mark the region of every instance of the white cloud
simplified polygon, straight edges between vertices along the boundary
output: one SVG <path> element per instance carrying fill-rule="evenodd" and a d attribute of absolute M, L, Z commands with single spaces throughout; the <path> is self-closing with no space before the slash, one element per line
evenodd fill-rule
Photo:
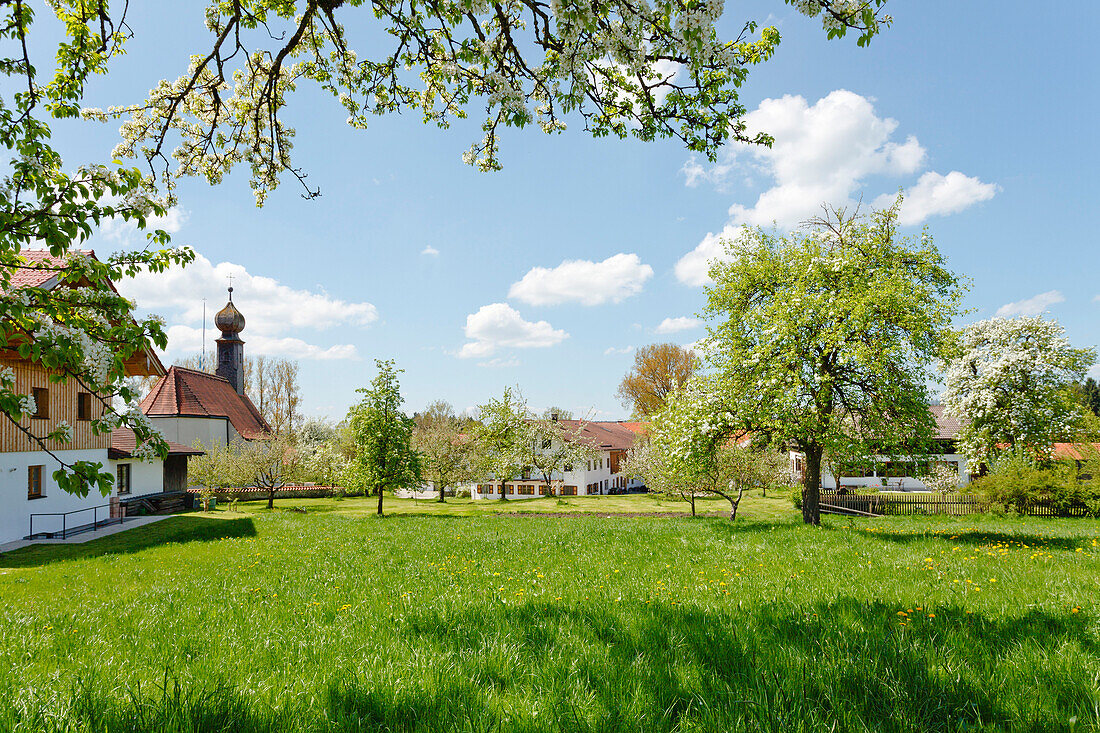
<path fill-rule="evenodd" d="M 673 318 L 665 318 L 655 329 L 655 333 L 660 334 L 669 334 L 696 328 L 700 325 L 700 321 L 692 317 L 677 317 Z"/>
<path fill-rule="evenodd" d="M 133 221 L 126 221 L 117 217 L 105 220 L 100 226 L 99 233 L 108 240 L 124 244 L 128 244 L 139 238 L 144 239 L 144 234 L 139 234 L 136 225 Z M 152 216 L 147 219 L 145 232 L 161 229 L 171 234 L 177 233 L 187 221 L 188 213 L 180 207 L 174 206 L 168 209 L 164 216 Z"/>
<path fill-rule="evenodd" d="M 632 344 L 621 348 L 609 347 L 604 351 L 604 355 L 624 355 L 634 353 L 635 348 Z"/>
<path fill-rule="evenodd" d="M 547 321 L 525 321 L 518 312 L 505 303 L 494 303 L 480 307 L 477 313 L 468 314 L 464 334 L 470 341 L 461 348 L 457 355 L 461 358 L 480 358 L 492 356 L 498 348 L 538 348 L 556 345 L 569 336 L 565 331 L 553 328 Z"/>
<path fill-rule="evenodd" d="M 697 287 L 702 286 L 711 282 L 708 272 L 711 262 L 717 260 L 725 261 L 729 259 L 723 242 L 734 240 L 739 236 L 743 228 L 739 226 L 727 225 L 719 234 L 708 233 L 695 249 L 681 257 L 674 267 L 675 274 L 679 281 L 687 285 Z"/>
<path fill-rule="evenodd" d="M 527 272 L 522 279 L 512 284 L 507 297 L 533 305 L 553 305 L 569 302 L 576 302 L 590 307 L 608 302 L 617 303 L 642 291 L 643 285 L 653 274 L 652 267 L 641 262 L 637 254 L 619 253 L 599 262 L 583 260 L 567 260 L 555 268 L 536 267 Z"/>
<path fill-rule="evenodd" d="M 163 314 L 170 323 L 168 352 L 178 353 L 200 349 L 204 296 L 207 300 L 208 345 L 218 336 L 213 327 L 213 317 L 223 306 L 227 297 L 228 276 L 233 275 L 234 301 L 246 319 L 245 339 L 249 353 L 280 355 L 305 359 L 342 359 L 357 358 L 355 347 L 349 344 L 320 347 L 289 335 L 295 329 L 322 330 L 337 326 L 367 327 L 378 318 L 376 307 L 366 302 L 349 302 L 333 298 L 326 293 L 294 289 L 273 279 L 249 273 L 244 266 L 226 262 L 215 265 L 202 255 L 196 255 L 195 260 L 185 267 L 175 267 L 163 273 L 142 273 L 131 279 L 124 279 L 117 284 L 121 294 L 137 303 L 138 309 Z"/>
<path fill-rule="evenodd" d="M 478 363 L 476 366 L 488 368 L 509 368 L 519 366 L 521 363 L 517 356 L 506 358 L 497 357 Z"/>
<path fill-rule="evenodd" d="M 1100 364 L 1096 364 L 1091 367 L 1087 372 L 1087 376 L 1095 379 L 1100 380 Z"/>
<path fill-rule="evenodd" d="M 1064 297 L 1059 290 L 1051 290 L 1026 299 L 1005 304 L 996 311 L 996 316 L 1000 317 L 1025 316 L 1036 316 L 1048 311 L 1051 306 L 1065 301 Z"/>
<path fill-rule="evenodd" d="M 932 171 L 922 174 L 916 185 L 904 191 L 904 199 L 898 220 L 901 225 L 913 225 L 918 224 L 933 216 L 957 213 L 977 203 L 991 199 L 1001 188 L 995 184 L 983 183 L 978 178 L 967 176 L 955 170 L 944 176 Z M 896 194 L 884 194 L 875 199 L 874 206 L 879 209 L 890 206 L 896 198 Z"/>
<path fill-rule="evenodd" d="M 680 169 L 690 187 L 705 181 L 722 188 L 734 171 L 741 173 L 747 169 L 772 180 L 771 186 L 759 194 L 752 206 L 736 202 L 730 206 L 723 234 L 743 225 L 790 229 L 818 215 L 824 203 L 837 207 L 854 207 L 856 196 L 872 177 L 901 177 L 916 174 L 926 165 L 926 151 L 914 135 L 895 140 L 898 121 L 877 114 L 870 99 L 846 90 L 836 90 L 811 105 L 801 96 L 788 95 L 778 99 L 767 99 L 745 117 L 748 134 L 765 131 L 775 138 L 771 148 L 739 143 L 727 145 L 717 163 L 707 167 L 692 158 Z M 910 190 L 901 217 L 903 224 L 918 224 L 929 216 L 955 213 L 993 196 L 998 187 L 953 171 L 946 176 L 927 171 Z M 686 284 L 697 286 L 707 283 L 705 261 L 722 252 L 714 234 L 708 234 L 696 249 L 681 258 L 676 267 L 677 277 Z M 877 198 L 875 205 L 893 202 L 893 194 Z"/>
<path fill-rule="evenodd" d="M 351 344 L 339 344 L 328 347 L 323 347 L 308 343 L 298 338 L 246 334 L 246 350 L 249 355 L 280 356 L 294 359 L 311 360 L 359 360 L 359 356 L 356 347 Z M 168 348 L 166 353 L 173 354 L 197 353 L 201 351 L 203 340 L 202 329 L 178 324 L 169 327 L 166 331 L 168 338 Z M 218 333 L 212 326 L 207 329 L 206 338 L 207 351 L 213 350 Z"/>
<path fill-rule="evenodd" d="M 428 245 L 421 251 L 420 255 L 435 256 L 439 256 L 439 250 L 430 245 Z"/>

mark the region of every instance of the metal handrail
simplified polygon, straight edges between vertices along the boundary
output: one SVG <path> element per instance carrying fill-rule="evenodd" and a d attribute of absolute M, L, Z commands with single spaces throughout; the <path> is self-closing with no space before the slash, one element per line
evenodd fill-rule
<path fill-rule="evenodd" d="M 119 516 L 115 517 L 109 516 L 110 504 L 106 504 L 65 512 L 43 513 L 31 513 L 30 518 L 30 532 L 27 538 L 34 538 L 35 534 L 34 527 L 35 517 L 55 517 L 60 516 L 62 520 L 62 526 L 60 534 L 61 539 L 68 538 L 70 531 L 74 534 L 80 531 L 84 531 L 88 528 L 87 524 L 76 525 L 70 529 L 68 520 L 69 516 L 89 511 L 93 512 L 91 528 L 95 529 L 113 523 L 122 523 L 123 519 L 120 511 Z M 108 517 L 104 520 L 98 519 L 98 509 L 108 509 Z M 53 538 L 59 536 L 56 531 L 38 533 L 48 538 Z"/>

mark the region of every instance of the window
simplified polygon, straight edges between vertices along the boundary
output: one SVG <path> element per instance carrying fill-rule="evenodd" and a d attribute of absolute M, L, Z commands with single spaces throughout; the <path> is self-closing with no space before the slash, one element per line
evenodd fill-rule
<path fill-rule="evenodd" d="M 587 470 L 590 471 L 592 470 L 592 461 L 588 461 L 587 464 Z"/>
<path fill-rule="evenodd" d="M 36 407 L 36 411 L 31 417 L 38 419 L 47 419 L 49 416 L 49 390 L 46 388 L 32 388 L 32 394 Z"/>
<path fill-rule="evenodd" d="M 577 495 L 577 486 L 567 485 L 562 487 L 561 492 L 562 496 L 573 496 Z"/>
<path fill-rule="evenodd" d="M 43 465 L 28 466 L 28 499 L 42 498 L 42 475 Z"/>
<path fill-rule="evenodd" d="M 77 395 L 77 419 L 85 421 L 92 419 L 92 394 L 80 391 Z"/>
<path fill-rule="evenodd" d="M 131 490 L 131 464 L 118 464 L 116 471 L 116 484 L 119 495 L 129 494 Z"/>

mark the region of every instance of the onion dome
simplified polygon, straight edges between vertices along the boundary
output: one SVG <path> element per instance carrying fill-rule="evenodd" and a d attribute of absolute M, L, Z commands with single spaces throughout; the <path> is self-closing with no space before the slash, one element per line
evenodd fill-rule
<path fill-rule="evenodd" d="M 215 325 L 222 333 L 223 338 L 230 338 L 234 336 L 244 329 L 245 325 L 245 318 L 236 308 L 232 301 L 232 296 L 233 288 L 229 286 L 229 301 L 225 307 L 215 315 Z"/>

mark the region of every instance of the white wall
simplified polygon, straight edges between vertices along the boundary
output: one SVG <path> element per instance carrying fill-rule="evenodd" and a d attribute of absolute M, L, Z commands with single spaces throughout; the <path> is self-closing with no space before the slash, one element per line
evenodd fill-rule
<path fill-rule="evenodd" d="M 588 462 L 574 466 L 577 470 L 566 473 L 556 473 L 552 475 L 552 480 L 561 480 L 563 485 L 577 486 L 577 496 L 611 493 L 615 488 L 615 478 L 625 478 L 623 473 L 613 474 L 610 470 L 610 451 L 602 451 L 592 463 L 593 469 L 588 471 Z M 499 485 L 489 483 L 492 487 L 492 493 L 482 494 L 476 491 L 477 484 L 471 486 L 473 498 L 499 498 Z M 541 477 L 532 473 L 531 479 L 511 481 L 508 483 L 542 485 Z M 635 480 L 626 481 L 621 489 L 641 487 L 643 482 Z M 505 494 L 506 499 L 522 499 L 535 498 L 529 495 Z M 587 491 L 588 484 L 600 483 L 602 488 L 594 488 L 591 492 Z M 482 485 L 487 485 L 483 480 Z M 602 458 L 602 466 L 599 465 Z"/>
<path fill-rule="evenodd" d="M 226 445 L 227 435 L 230 443 L 240 437 L 238 433 L 227 418 L 180 417 L 149 417 L 150 423 L 159 430 L 167 440 L 189 447 L 198 441 L 207 446 Z"/>
<path fill-rule="evenodd" d="M 109 461 L 110 469 L 117 477 L 117 465 L 122 464 L 129 464 L 131 475 L 131 491 L 127 496 L 135 496 L 152 493 L 161 493 L 164 489 L 164 474 L 163 461 L 159 460 L 149 461 L 141 461 L 130 458 Z"/>
<path fill-rule="evenodd" d="M 62 491 L 53 479 L 52 473 L 61 466 L 58 461 L 43 451 L 28 452 L 0 452 L 0 544 L 21 539 L 29 533 L 29 520 L 32 513 L 45 513 L 66 512 L 108 504 L 110 499 L 95 491 L 83 498 Z M 57 451 L 58 456 L 68 464 L 78 460 L 95 461 L 108 466 L 107 450 L 97 449 Z M 27 499 L 28 466 L 42 465 L 42 498 Z M 60 529 L 61 518 L 44 517 L 35 521 L 35 530 Z M 92 511 L 70 518 L 75 524 L 91 522 Z M 99 517 L 107 516 L 106 510 L 100 510 Z"/>
<path fill-rule="evenodd" d="M 840 486 L 871 487 L 881 490 L 912 491 L 925 491 L 929 488 L 916 477 L 879 477 L 873 473 L 869 476 L 853 477 L 841 476 Z M 930 461 L 954 463 L 958 466 L 958 487 L 968 486 L 970 475 L 966 457 L 960 454 L 937 454 L 917 457 L 918 461 Z M 822 489 L 835 490 L 838 483 L 826 466 L 822 464 Z M 883 463 L 895 460 L 905 460 L 910 457 L 874 456 L 871 460 L 877 463 Z M 793 473 L 795 459 L 799 454 L 793 451 L 790 455 Z"/>

